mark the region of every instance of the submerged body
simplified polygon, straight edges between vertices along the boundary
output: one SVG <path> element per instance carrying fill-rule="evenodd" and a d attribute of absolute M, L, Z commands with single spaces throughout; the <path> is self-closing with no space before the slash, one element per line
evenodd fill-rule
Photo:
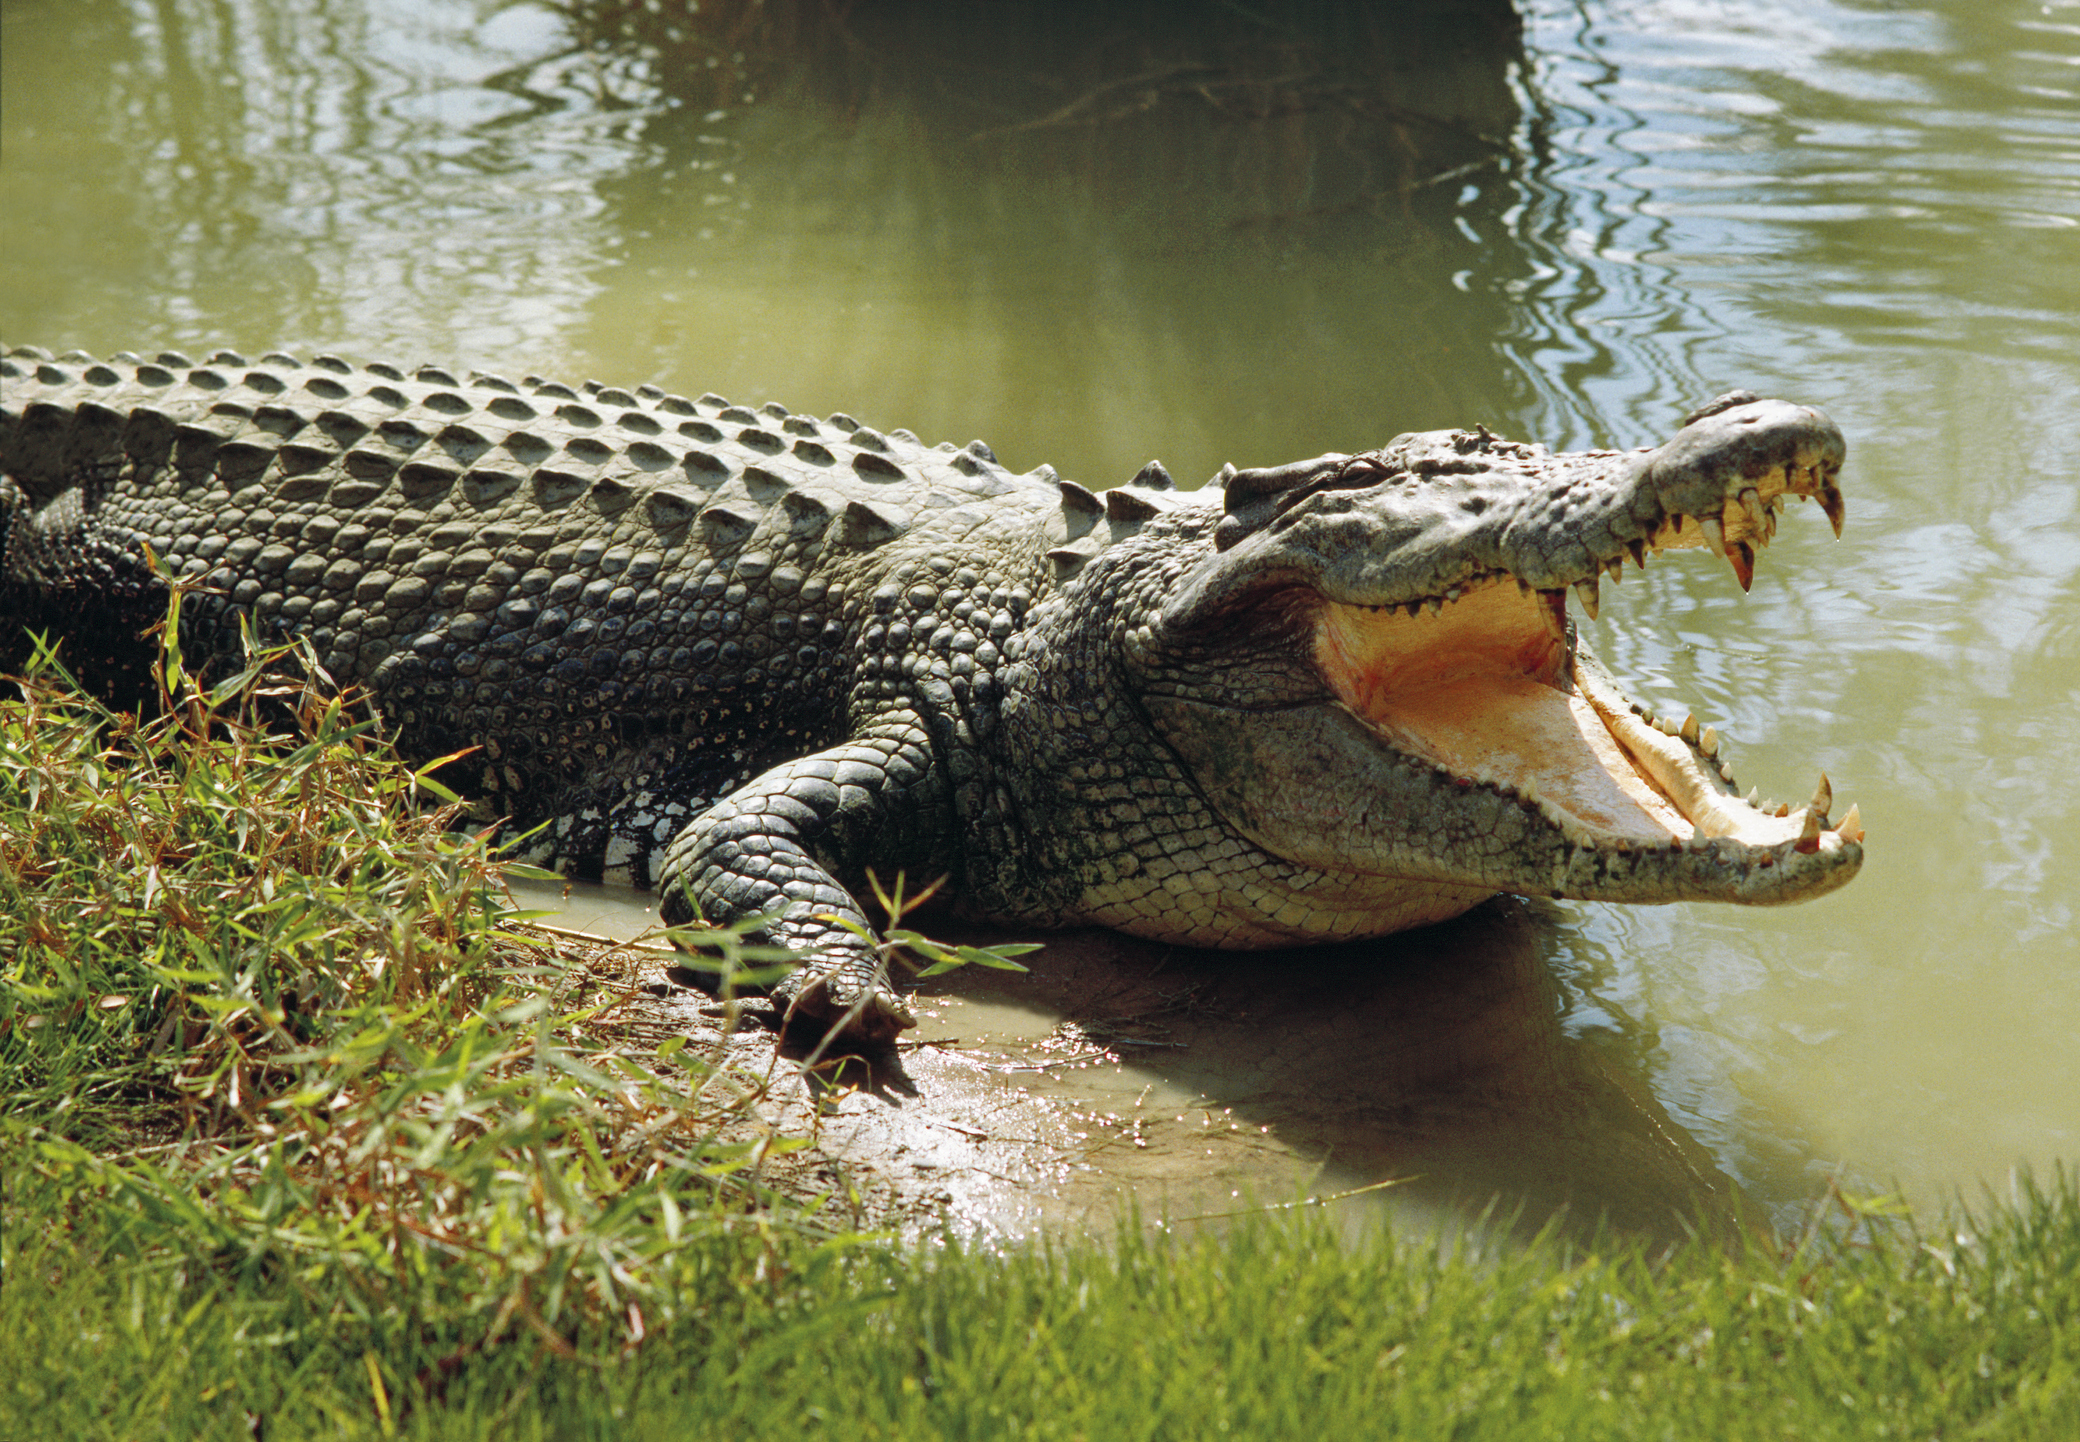
<path fill-rule="evenodd" d="M 168 575 L 202 585 L 182 612 L 190 657 L 235 659 L 244 622 L 262 643 L 300 632 L 338 683 L 366 689 L 412 758 L 471 751 L 445 773 L 522 831 L 542 825 L 541 858 L 573 874 L 659 886 L 667 920 L 773 915 L 769 933 L 818 957 L 780 987 L 784 1000 L 872 1037 L 909 1024 L 854 924 L 867 872 L 947 875 L 969 915 L 1044 926 L 1091 923 L 1199 946 L 1258 947 L 1383 934 L 1457 914 L 1496 892 L 1641 902 L 1801 900 L 1845 884 L 1863 859 L 1856 814 L 1830 825 L 1826 783 L 1807 808 L 1762 810 L 1738 798 L 1711 731 L 1647 717 L 1587 655 L 1566 619 L 1568 589 L 1594 612 L 1599 578 L 1672 546 L 1710 545 L 1746 583 L 1788 497 L 1816 498 L 1840 528 L 1842 437 L 1818 411 L 1737 393 L 1704 408 L 1657 450 L 1555 454 L 1475 430 L 1399 436 L 1377 451 L 1221 474 L 1200 493 L 1177 493 L 1158 464 L 1100 496 L 1043 468 L 1014 476 L 981 444 L 928 448 L 906 433 L 660 393 L 278 357 L 60 357 L 19 349 L 0 359 L 0 668 L 20 660 L 28 630 L 64 634 L 73 668 L 118 700 L 140 689 Z"/>

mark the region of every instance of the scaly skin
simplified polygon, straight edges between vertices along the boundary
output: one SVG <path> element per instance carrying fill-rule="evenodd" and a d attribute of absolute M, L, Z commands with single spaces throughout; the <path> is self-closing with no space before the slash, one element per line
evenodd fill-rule
<path fill-rule="evenodd" d="M 549 822 L 538 856 L 572 874 L 660 886 L 667 920 L 776 914 L 768 935 L 816 956 L 778 988 L 780 1001 L 874 1039 L 911 1024 L 854 925 L 866 873 L 948 874 L 969 914 L 1044 926 L 1094 922 L 1193 945 L 1256 947 L 1381 934 L 1454 915 L 1496 891 L 1641 902 L 1802 900 L 1846 883 L 1863 859 L 1856 814 L 1830 827 L 1826 794 L 1796 813 L 1735 798 L 1712 732 L 1643 717 L 1576 642 L 1564 608 L 1569 587 L 1593 613 L 1598 577 L 1673 546 L 1712 545 L 1745 583 L 1788 495 L 1818 498 L 1839 527 L 1841 436 L 1817 411 L 1736 393 L 1704 409 L 1658 450 L 1553 454 L 1476 431 L 1400 436 L 1378 451 L 1223 474 L 1199 494 L 1179 495 L 1157 464 L 1101 498 L 1050 470 L 1010 475 L 983 446 L 926 448 L 906 433 L 637 391 L 267 357 L 92 357 L 16 349 L 0 362 L 0 662 L 19 665 L 28 629 L 65 634 L 73 667 L 116 700 L 138 695 L 149 659 L 138 632 L 162 613 L 166 573 L 206 588 L 184 607 L 184 648 L 218 667 L 239 656 L 242 618 L 263 641 L 303 633 L 337 683 L 365 688 L 412 759 L 478 748 L 452 770 L 518 832 Z"/>

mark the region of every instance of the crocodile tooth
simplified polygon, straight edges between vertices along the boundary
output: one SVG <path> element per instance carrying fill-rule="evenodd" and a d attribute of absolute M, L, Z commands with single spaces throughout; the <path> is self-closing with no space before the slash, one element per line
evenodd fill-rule
<path fill-rule="evenodd" d="M 1627 547 L 1637 568 L 1644 569 L 1646 562 L 1646 543 L 1640 539 L 1635 539 L 1627 542 Z"/>
<path fill-rule="evenodd" d="M 1853 803 L 1851 809 L 1835 829 L 1844 840 L 1858 842 L 1864 840 L 1864 831 L 1860 821 L 1860 806 Z"/>
<path fill-rule="evenodd" d="M 1422 603 L 1424 609 L 1434 616 L 1441 613 L 1443 602 L 1438 598 L 1433 596 L 1425 599 Z"/>
<path fill-rule="evenodd" d="M 1823 771 L 1808 809 L 1824 818 L 1830 810 L 1832 803 L 1831 784 Z"/>
<path fill-rule="evenodd" d="M 1684 741 L 1694 746 L 1700 742 L 1700 724 L 1694 714 L 1690 712 L 1681 724 L 1679 734 Z"/>
<path fill-rule="evenodd" d="M 1822 829 L 1826 818 L 1823 812 L 1807 809 L 1799 838 L 1799 842 L 1810 842 L 1816 840 Z"/>
<path fill-rule="evenodd" d="M 1740 492 L 1739 499 L 1752 527 L 1759 533 L 1765 526 L 1765 510 L 1759 492 L 1756 488 L 1750 487 Z"/>
<path fill-rule="evenodd" d="M 1733 771 L 1729 763 L 1721 762 L 1718 767 L 1718 773 L 1723 781 L 1730 786 L 1734 785 Z"/>
<path fill-rule="evenodd" d="M 1766 539 L 1774 540 L 1778 525 L 1778 516 L 1775 507 L 1771 506 L 1765 513 L 1764 535 Z"/>
<path fill-rule="evenodd" d="M 1749 806 L 1761 809 L 1758 805 L 1759 787 L 1752 787 L 1744 800 Z"/>
<path fill-rule="evenodd" d="M 1586 613 L 1591 620 L 1597 619 L 1599 606 L 1599 596 L 1597 580 L 1593 576 L 1575 583 L 1575 591 Z"/>
<path fill-rule="evenodd" d="M 1566 607 L 1565 592 L 1560 590 L 1540 590 L 1541 610 L 1547 630 L 1552 639 L 1564 645 L 1566 640 Z"/>
<path fill-rule="evenodd" d="M 1773 802 L 1768 809 L 1779 819 L 1787 818 L 1791 809 L 1787 803 Z"/>
<path fill-rule="evenodd" d="M 1720 743 L 1719 735 L 1713 727 L 1704 727 L 1698 739 L 1698 748 L 1705 757 L 1712 758 L 1717 756 Z"/>
<path fill-rule="evenodd" d="M 1732 543 L 1728 559 L 1733 568 L 1736 578 L 1744 593 L 1751 589 L 1754 574 L 1755 550 L 1746 541 Z"/>
<path fill-rule="evenodd" d="M 1622 580 L 1622 557 L 1612 557 L 1605 564 L 1605 572 L 1613 584 L 1620 584 Z"/>
<path fill-rule="evenodd" d="M 1723 558 L 1729 556 L 1722 523 L 1717 518 L 1699 517 L 1699 524 L 1708 543 L 1714 552 Z"/>
<path fill-rule="evenodd" d="M 1837 539 L 1841 537 L 1845 515 L 1845 505 L 1842 493 L 1838 487 L 1831 484 L 1822 487 L 1817 498 L 1829 519 Z"/>

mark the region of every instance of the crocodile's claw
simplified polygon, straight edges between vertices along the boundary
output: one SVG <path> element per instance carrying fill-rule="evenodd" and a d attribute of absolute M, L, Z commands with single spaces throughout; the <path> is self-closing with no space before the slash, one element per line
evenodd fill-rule
<path fill-rule="evenodd" d="M 823 1023 L 826 1029 L 847 1040 L 889 1042 L 916 1025 L 915 1017 L 878 970 L 860 958 L 847 956 L 818 970 L 813 962 L 796 969 L 771 989 L 770 996 L 783 1018 L 804 1018 Z"/>

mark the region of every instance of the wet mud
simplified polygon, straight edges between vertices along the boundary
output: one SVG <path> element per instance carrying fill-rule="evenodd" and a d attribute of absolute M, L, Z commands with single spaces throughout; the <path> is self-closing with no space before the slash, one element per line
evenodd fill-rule
<path fill-rule="evenodd" d="M 1048 934 L 1025 974 L 971 968 L 919 983 L 910 997 L 920 1024 L 891 1049 L 816 1058 L 810 1036 L 777 1037 L 750 1003 L 726 1040 L 720 1003 L 666 981 L 667 954 L 641 953 L 641 1026 L 662 1036 L 683 1030 L 760 1087 L 759 1124 L 810 1144 L 785 1158 L 786 1185 L 827 1190 L 864 1223 L 999 1236 L 1104 1233 L 1126 1218 L 1179 1227 L 1217 1225 L 1255 1210 L 1319 1205 L 1353 1233 L 1388 1218 L 1398 1232 L 1451 1235 L 1485 1222 L 1527 1232 L 1549 1225 L 1581 1238 L 1603 1225 L 1658 1239 L 1768 1231 L 1762 1214 L 1617 1057 L 1563 1027 L 1564 998 L 1537 945 L 1538 915 L 1523 903 L 1499 898 L 1455 922 L 1380 940 L 1334 947 L 1230 955 L 1147 943 L 1100 930 Z M 630 937 L 646 925 L 645 898 L 577 887 L 559 903 L 573 929 Z M 1008 940 L 1008 935 L 935 918 L 927 931 L 952 941 Z"/>

